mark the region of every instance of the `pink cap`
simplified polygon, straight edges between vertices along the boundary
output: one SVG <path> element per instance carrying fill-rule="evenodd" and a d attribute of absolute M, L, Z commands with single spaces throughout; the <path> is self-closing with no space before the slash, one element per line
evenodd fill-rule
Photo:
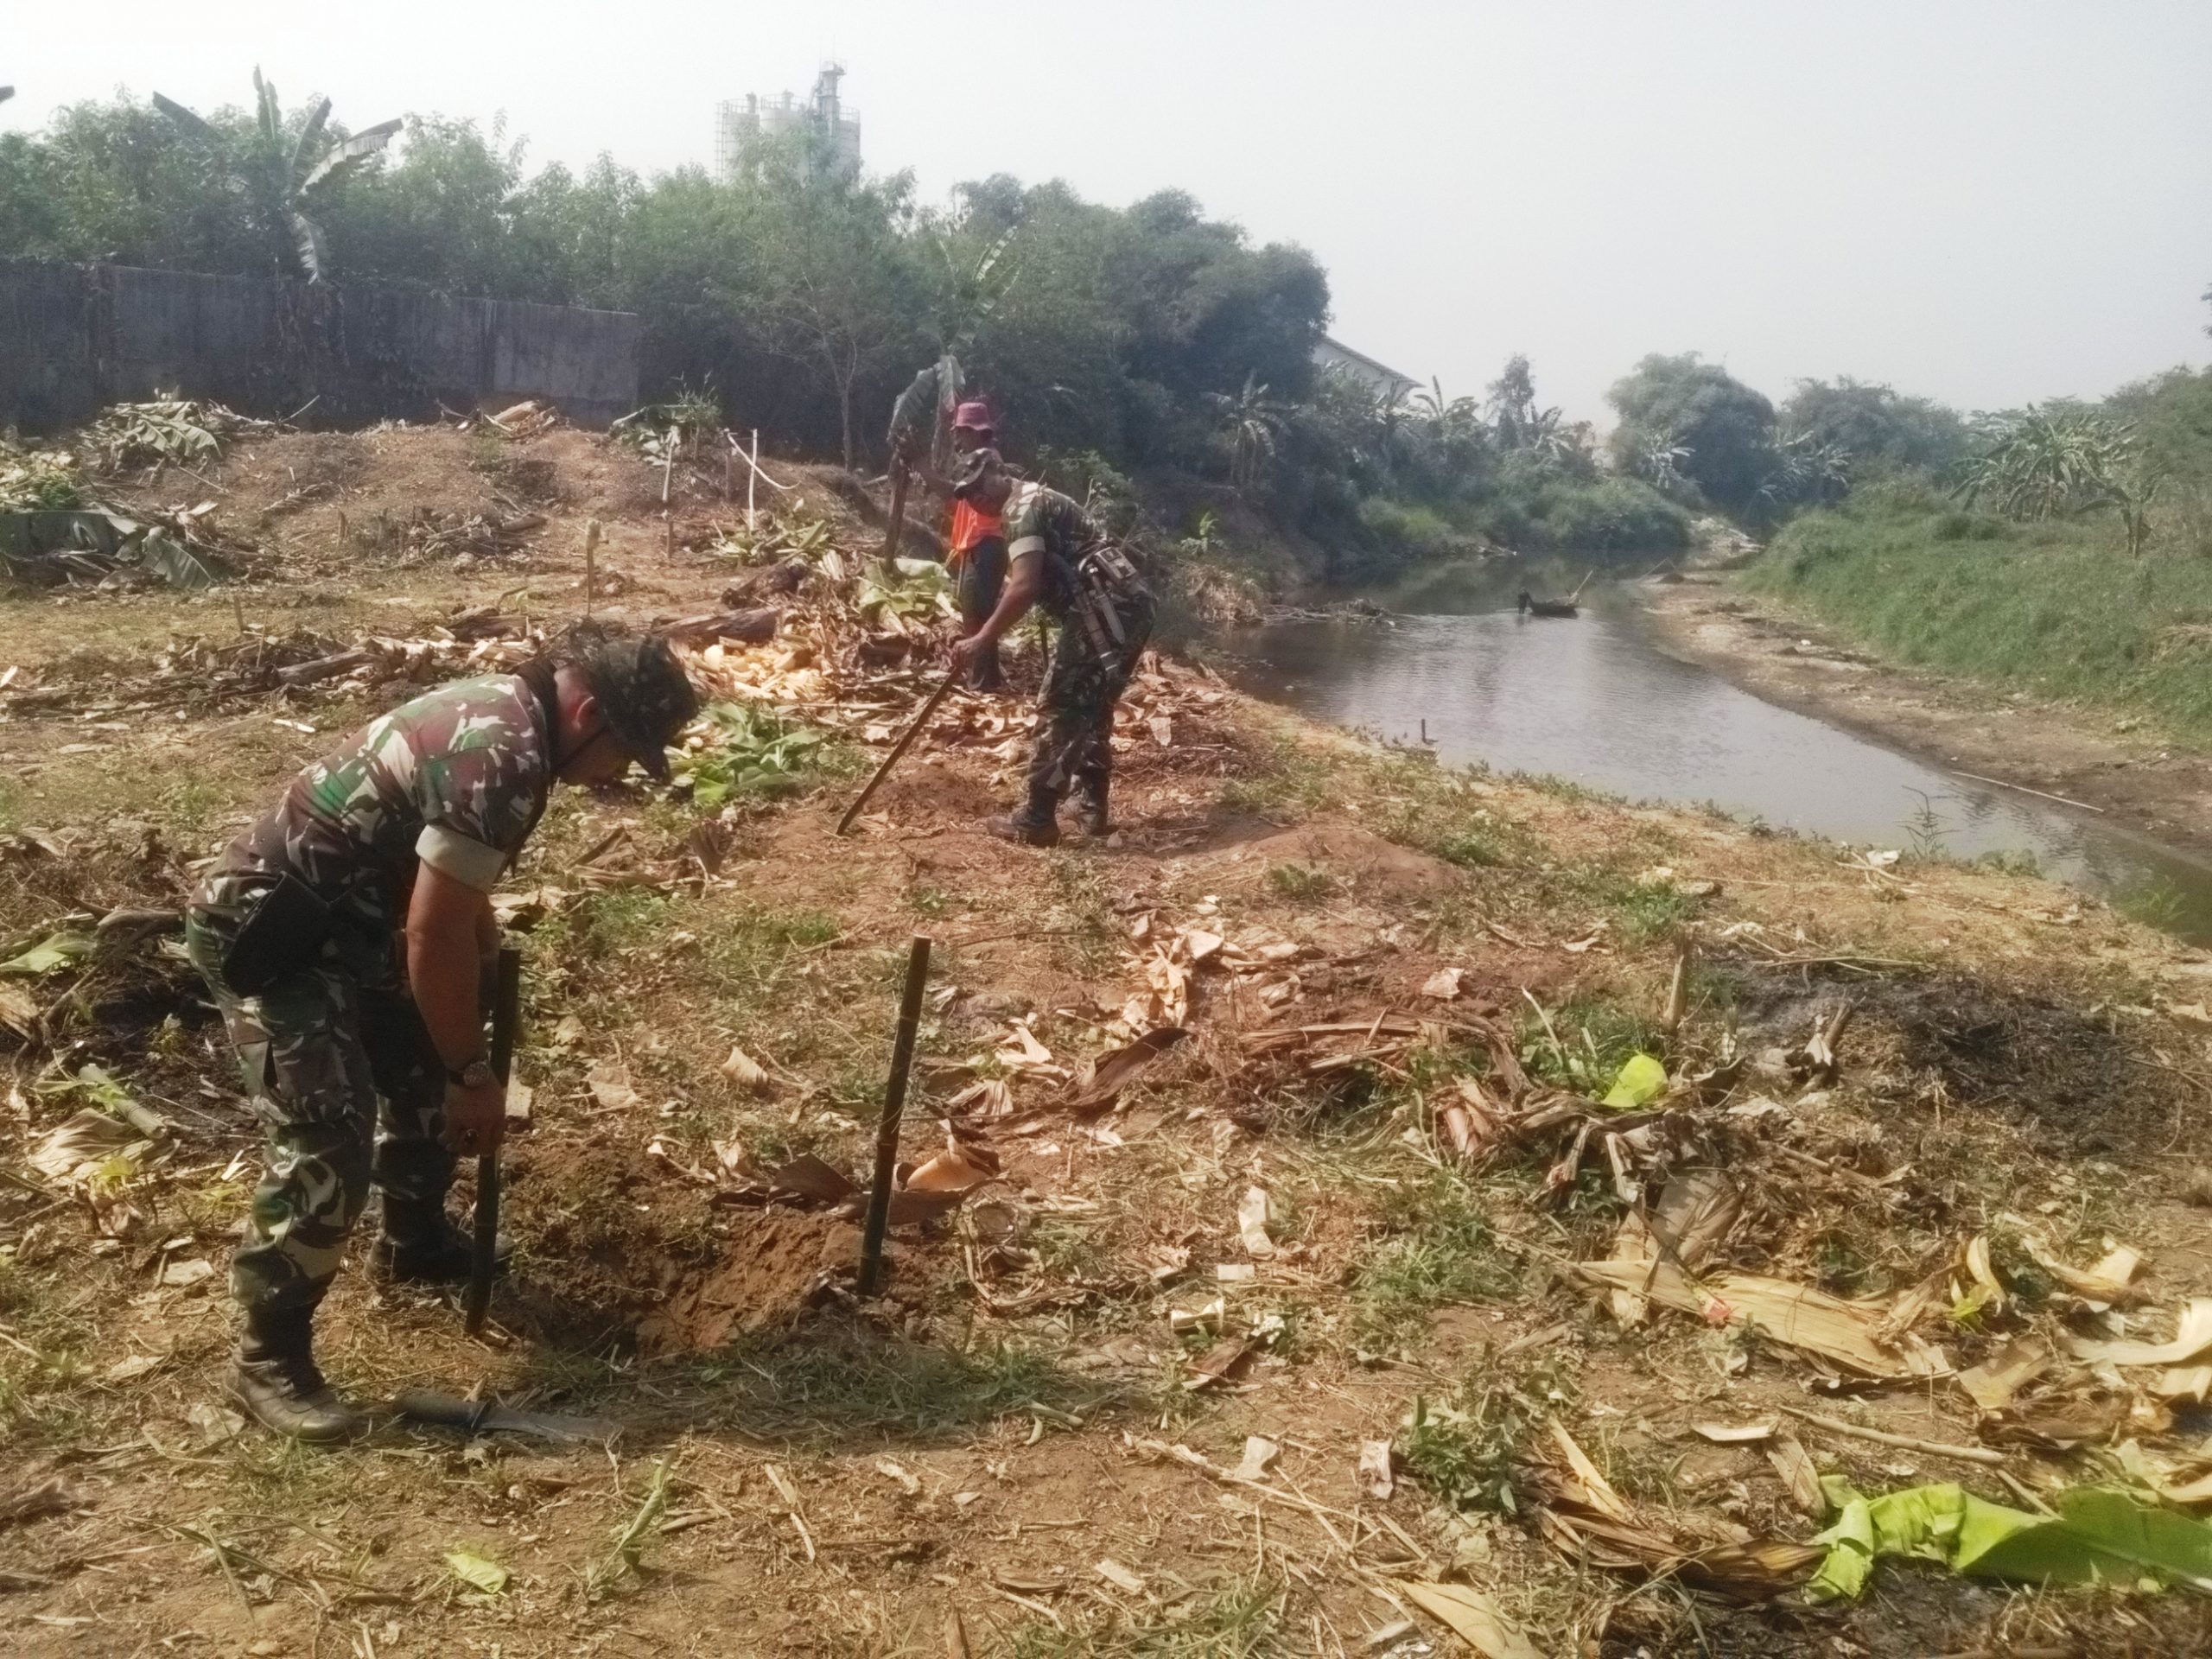
<path fill-rule="evenodd" d="M 988 404 L 979 400 L 961 404 L 957 409 L 953 423 L 955 429 L 969 429 L 990 432 L 995 431 L 995 424 Z"/>

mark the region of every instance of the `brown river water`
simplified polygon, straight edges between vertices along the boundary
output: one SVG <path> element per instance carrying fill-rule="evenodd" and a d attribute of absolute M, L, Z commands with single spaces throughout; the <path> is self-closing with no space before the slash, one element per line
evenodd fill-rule
<path fill-rule="evenodd" d="M 1967 780 L 1841 728 L 1765 702 L 1662 648 L 1627 590 L 1593 583 L 1576 620 L 1523 619 L 1513 608 L 1514 590 L 1526 578 L 1469 571 L 1374 596 L 1395 613 L 1389 620 L 1289 620 L 1245 631 L 1230 638 L 1229 674 L 1247 690 L 1317 717 L 1395 741 L 1417 741 L 1424 727 L 1441 760 L 1553 776 L 1633 800 L 1716 805 L 1739 818 L 1869 849 L 2033 861 L 2042 874 L 2107 899 L 2125 912 L 2196 944 L 2212 944 L 2212 864 L 2082 813 Z"/>

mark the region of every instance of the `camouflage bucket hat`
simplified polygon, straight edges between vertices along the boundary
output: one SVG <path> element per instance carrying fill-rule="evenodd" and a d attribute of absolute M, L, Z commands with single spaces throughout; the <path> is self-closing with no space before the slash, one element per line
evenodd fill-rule
<path fill-rule="evenodd" d="M 670 775 L 666 750 L 699 711 L 698 696 L 664 635 L 606 640 L 588 652 L 582 664 L 605 721 L 616 739 L 656 780 L 665 782 Z"/>
<path fill-rule="evenodd" d="M 967 499 L 1000 472 L 1002 465 L 998 451 L 991 447 L 983 447 L 971 452 L 960 462 L 957 473 L 952 480 L 952 493 L 956 499 Z"/>

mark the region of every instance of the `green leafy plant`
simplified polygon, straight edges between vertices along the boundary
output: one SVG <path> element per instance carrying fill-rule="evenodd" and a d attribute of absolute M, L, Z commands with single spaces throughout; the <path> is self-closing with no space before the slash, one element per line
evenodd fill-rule
<path fill-rule="evenodd" d="M 2163 480 L 2145 465 L 2135 425 L 2084 410 L 2032 407 L 2000 427 L 1994 443 L 1969 464 L 1959 493 L 1969 506 L 1986 499 L 2006 517 L 2035 520 L 2063 518 L 2109 506 L 2120 516 L 2130 556 L 2140 555 L 2152 531 L 2148 512 Z"/>
<path fill-rule="evenodd" d="M 710 810 L 734 799 L 774 799 L 804 788 L 821 759 L 829 737 L 821 731 L 788 722 L 775 713 L 753 704 L 717 703 L 706 709 L 705 716 L 714 733 L 709 746 L 695 757 L 690 766 L 695 804 Z"/>
<path fill-rule="evenodd" d="M 1471 1370 L 1443 1401 L 1417 1396 L 1393 1446 L 1394 1456 L 1407 1475 L 1454 1508 L 1516 1514 L 1527 1505 L 1519 1486 L 1518 1467 L 1530 1437 L 1553 1408 L 1559 1383 L 1551 1378 L 1526 1376 L 1493 1364 Z"/>

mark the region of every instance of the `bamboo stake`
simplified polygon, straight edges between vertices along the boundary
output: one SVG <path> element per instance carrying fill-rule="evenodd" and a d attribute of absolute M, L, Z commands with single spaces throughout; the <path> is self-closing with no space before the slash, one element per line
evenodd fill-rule
<path fill-rule="evenodd" d="M 747 526 L 749 535 L 755 530 L 755 493 L 759 474 L 758 460 L 760 438 L 758 428 L 752 429 L 752 448 L 750 455 L 747 489 Z"/>
<path fill-rule="evenodd" d="M 465 1333 L 473 1337 L 480 1332 L 487 1314 L 493 1278 L 497 1266 L 496 1251 L 501 1189 L 499 1155 L 497 1146 L 478 1156 L 470 1275 L 463 1303 Z M 490 1057 L 491 1067 L 504 1090 L 508 1084 L 519 1031 L 521 949 L 508 944 L 501 947 L 498 956 Z"/>
<path fill-rule="evenodd" d="M 871 797 L 925 728 L 944 697 L 960 678 L 960 670 L 956 666 L 930 695 L 915 718 L 841 817 L 836 833 L 841 836 L 848 833 Z"/>
<path fill-rule="evenodd" d="M 1955 775 L 2067 805 L 2070 807 L 2101 814 L 2106 813 L 2106 808 L 2005 780 L 1954 768 Z"/>
<path fill-rule="evenodd" d="M 1960 1446 L 1893 1433 L 1808 1412 L 1783 1403 L 1781 1409 L 1808 1422 L 1840 1434 L 1897 1448 L 1993 1466 L 2004 1465 L 2010 1460 L 2006 1452 L 1987 1448 Z"/>
<path fill-rule="evenodd" d="M 883 1247 L 888 1222 L 892 1181 L 895 1172 L 902 1116 L 927 978 L 932 942 L 927 936 L 912 936 L 891 1065 L 879 1128 L 873 1184 L 866 1218 L 857 1285 L 860 1296 L 874 1295 L 881 1275 Z"/>
<path fill-rule="evenodd" d="M 909 476 L 908 468 L 903 461 L 894 460 L 892 477 L 893 492 L 888 524 L 880 560 L 887 569 L 893 566 L 902 532 Z"/>
<path fill-rule="evenodd" d="M 601 537 L 601 524 L 595 518 L 587 522 L 584 544 L 585 586 L 584 615 L 588 620 L 591 615 L 596 592 L 595 567 L 595 550 Z"/>
<path fill-rule="evenodd" d="M 1663 1030 L 1671 1035 L 1677 1030 L 1688 1010 L 1688 991 L 1687 980 L 1694 953 L 1694 946 L 1687 939 L 1679 944 L 1661 1024 Z"/>

